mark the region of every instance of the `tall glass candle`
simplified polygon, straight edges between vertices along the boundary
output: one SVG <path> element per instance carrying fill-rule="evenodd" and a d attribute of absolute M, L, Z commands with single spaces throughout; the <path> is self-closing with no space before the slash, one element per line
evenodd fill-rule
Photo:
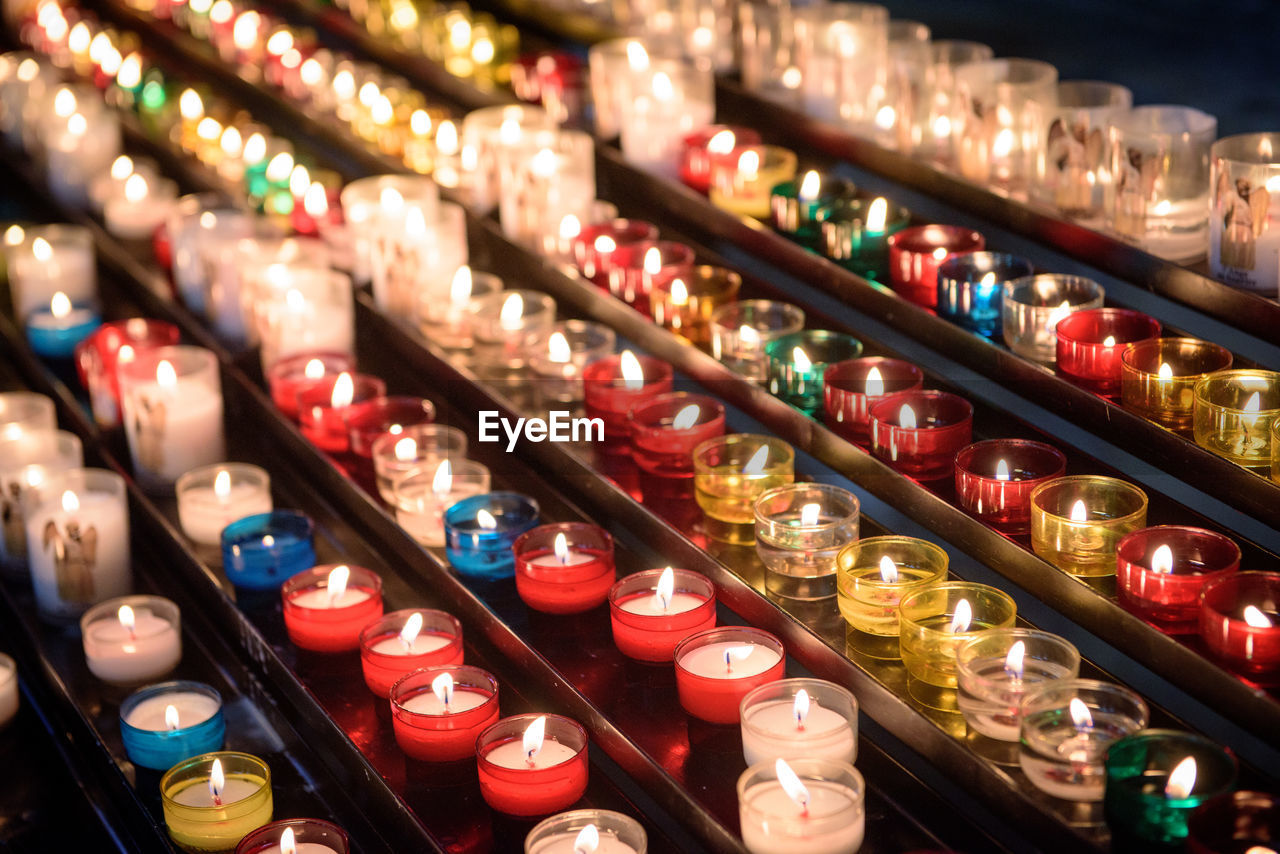
<path fill-rule="evenodd" d="M 1155 422 L 1172 430 L 1183 431 L 1192 429 L 1195 385 L 1207 374 L 1230 368 L 1233 356 L 1227 349 L 1216 344 L 1189 338 L 1158 338 L 1127 345 L 1121 357 L 1121 399 L 1124 406 Z"/>
<path fill-rule="evenodd" d="M 1035 271 L 1030 261 L 1008 253 L 979 251 L 954 254 L 944 260 L 937 268 L 936 310 L 938 315 L 968 330 L 993 339 L 1000 333 L 1004 282 L 1033 275 Z"/>
<path fill-rule="evenodd" d="M 868 443 L 870 436 L 870 407 L 886 396 L 918 389 L 923 386 L 923 372 L 916 366 L 901 360 L 882 357 L 864 357 L 834 363 L 827 367 L 823 379 L 824 407 L 824 421 L 832 430 L 860 444 Z"/>
<path fill-rule="evenodd" d="M 1059 478 L 1040 485 L 1031 493 L 1031 541 L 1036 554 L 1069 574 L 1088 577 L 1106 576 L 1115 573 L 1116 546 L 1124 536 L 1145 526 L 1148 500 L 1144 491 L 1136 486 L 1114 478 L 1091 475 L 1074 475 Z"/>
<path fill-rule="evenodd" d="M 481 794 L 492 808 L 505 814 L 523 817 L 544 815 L 566 808 L 581 798 L 588 783 L 587 738 L 585 730 L 576 722 L 558 715 L 522 714 L 500 720 L 483 731 L 475 742 Z"/>
<path fill-rule="evenodd" d="M 884 397 L 869 408 L 871 452 L 898 471 L 923 481 L 950 477 L 953 473 L 956 453 L 971 442 L 973 406 L 963 398 L 946 392 L 915 390 Z"/>
<path fill-rule="evenodd" d="M 458 664 L 425 667 L 409 672 L 392 685 L 389 692 L 391 705 L 393 729 L 397 743 L 406 755 L 419 761 L 446 762 L 472 758 L 476 753 L 477 737 L 499 721 L 499 685 L 492 675 L 479 668 Z"/>
<path fill-rule="evenodd" d="M 517 594 L 530 608 L 547 613 L 570 614 L 590 610 L 604 603 L 615 580 L 612 537 L 600 526 L 571 522 L 542 525 L 521 535 L 512 546 L 515 562 Z"/>
<path fill-rule="evenodd" d="M 0 539 L 0 565 L 25 573 L 27 569 L 28 542 L 23 506 L 28 489 L 39 488 L 48 475 L 84 466 L 81 439 L 69 432 L 48 429 L 26 430 L 13 427 L 7 431 L 0 427 L 0 489 L 0 509 L 3 515 L 2 535 Z"/>
<path fill-rule="evenodd" d="M 363 675 L 367 686 L 379 697 L 387 697 L 393 684 L 404 675 L 418 669 L 437 666 L 462 664 L 464 655 L 462 627 L 455 617 L 441 611 L 424 609 L 403 609 L 385 614 L 379 619 L 366 625 L 360 633 L 360 651 Z"/>
<path fill-rule="evenodd" d="M 1129 343 L 1158 338 L 1162 327 L 1158 320 L 1140 312 L 1113 308 L 1101 308 L 1076 312 L 1059 321 L 1056 327 L 1056 363 L 1058 371 L 1099 394 L 1114 395 L 1120 391 L 1122 354 Z"/>
<path fill-rule="evenodd" d="M 1241 572 L 1206 585 L 1200 601 L 1200 633 L 1210 651 L 1234 671 L 1258 682 L 1269 684 L 1275 682 L 1280 675 L 1280 572 Z"/>
<path fill-rule="evenodd" d="M 938 270 L 941 264 L 955 254 L 979 251 L 985 248 L 985 237 L 978 232 L 958 226 L 931 224 L 907 228 L 888 237 L 890 280 L 895 291 L 913 303 L 932 308 L 937 306 Z"/>
<path fill-rule="evenodd" d="M 159 596 L 126 596 L 104 602 L 86 611 L 80 622 L 85 658 L 91 672 L 101 680 L 115 685 L 140 685 L 169 674 L 181 660 L 182 650 L 180 610 L 172 601 Z"/>
<path fill-rule="evenodd" d="M 201 755 L 175 765 L 163 775 L 160 785 L 164 820 L 173 843 L 188 852 L 231 851 L 245 835 L 272 820 L 273 806 L 270 769 L 262 759 L 248 754 L 233 752 L 215 752 Z"/>
<path fill-rule="evenodd" d="M 135 765 L 159 771 L 167 770 L 185 759 L 222 749 L 225 735 L 222 697 L 211 686 L 189 681 L 173 681 L 148 686 L 135 692 L 125 699 L 120 708 L 121 735 L 127 755 Z"/>
<path fill-rule="evenodd" d="M 995 439 L 977 442 L 962 448 L 957 454 L 955 462 L 955 481 L 957 497 L 962 508 L 979 519 L 1005 533 L 1020 534 L 1029 530 L 1031 515 L 1031 494 L 1039 486 L 1066 473 L 1066 458 L 1060 451 L 1045 443 L 1016 439 Z"/>
<path fill-rule="evenodd" d="M 780 641 L 769 633 L 749 627 L 729 626 L 705 630 L 687 637 L 676 646 L 674 653 L 677 692 L 682 706 L 688 714 L 705 721 L 724 724 L 738 723 L 742 698 L 756 687 L 782 678 L 785 671 L 785 649 Z"/>
<path fill-rule="evenodd" d="M 383 609 L 380 577 L 368 569 L 357 566 L 327 564 L 311 568 L 295 575 L 285 582 L 281 589 L 284 623 L 291 642 L 302 649 L 325 653 L 344 652 L 358 648 L 361 631 L 365 626 L 381 617 Z"/>
<path fill-rule="evenodd" d="M 758 555 L 765 566 L 765 587 L 770 593 L 790 599 L 815 600 L 834 596 L 836 592 L 836 559 L 838 552 L 858 537 L 860 505 L 855 494 L 840 487 L 814 483 L 795 483 L 772 488 L 758 497 L 754 505 L 756 546 Z"/>
<path fill-rule="evenodd" d="M 824 759 L 798 758 L 753 764 L 740 776 L 737 785 L 740 820 L 745 848 L 752 854 L 772 854 L 783 851 L 802 850 L 810 854 L 854 854 L 862 846 L 865 830 L 865 784 L 861 774 L 851 764 Z"/>
<path fill-rule="evenodd" d="M 951 129 L 954 162 L 961 175 L 970 181 L 1011 191 L 1025 191 L 1034 175 L 1037 157 L 1041 156 L 1049 117 L 1056 107 L 1058 72 L 1052 65 L 1032 59 L 1002 58 L 968 63 L 954 69 L 956 96 L 952 102 Z"/>
<path fill-rule="evenodd" d="M 715 589 L 708 579 L 692 571 L 667 569 L 636 572 L 618 581 L 609 591 L 609 597 L 612 631 L 615 644 L 624 655 L 642 661 L 663 662 L 672 661 L 676 646 L 688 636 L 714 627 L 716 622 Z"/>
<path fill-rule="evenodd" d="M 1066 216 L 1095 222 L 1100 218 L 1104 191 L 1112 179 L 1107 157 L 1106 135 L 1110 118 L 1132 106 L 1132 93 L 1126 86 L 1094 80 L 1060 81 L 1057 87 L 1057 107 L 1048 122 L 1043 155 L 1037 158 L 1034 194 L 1054 206 Z"/>
<path fill-rule="evenodd" d="M 1269 469 L 1272 464 L 1270 435 L 1272 423 L 1280 419 L 1280 372 L 1251 369 L 1237 369 L 1217 372 L 1202 378 L 1194 386 L 1193 434 L 1197 444 L 1239 465 Z"/>
<path fill-rule="evenodd" d="M 744 757 L 749 766 L 782 758 L 788 760 L 811 758 L 853 763 L 857 753 L 857 701 L 849 691 L 831 682 L 812 678 L 790 678 L 768 683 L 753 690 L 742 698 L 740 713 Z"/>
<path fill-rule="evenodd" d="M 1239 546 L 1224 535 L 1199 528 L 1180 526 L 1157 526 L 1141 529 L 1124 537 L 1117 545 L 1117 592 L 1120 603 L 1127 609 L 1158 625 L 1168 633 L 1194 632 L 1198 628 L 1203 590 L 1209 585 L 1236 572 L 1239 568 L 1241 553 Z"/>
<path fill-rule="evenodd" d="M 1273 188 L 1280 182 L 1280 133 L 1251 133 L 1222 138 L 1214 142 L 1210 150 L 1210 174 L 1209 263 L 1214 277 L 1234 287 L 1274 297 L 1280 284 L 1280 199 Z"/>

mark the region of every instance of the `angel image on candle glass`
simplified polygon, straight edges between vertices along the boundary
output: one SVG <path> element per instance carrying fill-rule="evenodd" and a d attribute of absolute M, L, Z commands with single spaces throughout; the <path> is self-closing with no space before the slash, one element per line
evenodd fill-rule
<path fill-rule="evenodd" d="M 1229 168 L 1224 165 L 1219 173 L 1214 199 L 1214 208 L 1217 215 L 1222 217 L 1223 227 L 1221 240 L 1220 261 L 1222 265 L 1243 270 L 1253 270 L 1256 265 L 1256 251 L 1257 241 L 1267 227 L 1267 211 L 1271 196 L 1265 186 L 1253 188 L 1249 179 L 1242 177 L 1236 178 L 1233 185 Z"/>
<path fill-rule="evenodd" d="M 1064 212 L 1087 212 L 1092 208 L 1096 166 L 1102 157 L 1104 142 L 1101 129 L 1088 127 L 1087 122 L 1078 121 L 1069 123 L 1062 117 L 1056 117 L 1049 127 L 1047 142 L 1047 168 L 1051 171 L 1055 205 Z"/>
<path fill-rule="evenodd" d="M 42 534 L 42 549 L 47 552 L 52 545 L 58 596 L 66 602 L 86 604 L 94 601 L 94 571 L 97 555 L 98 533 L 93 524 L 83 531 L 78 520 L 68 519 L 65 523 L 63 530 L 59 530 L 57 522 L 51 519 L 47 523 Z"/>
<path fill-rule="evenodd" d="M 167 406 L 163 400 L 153 400 L 144 395 L 137 395 L 133 426 L 137 463 L 144 470 L 154 472 L 162 471 L 164 462 L 164 438 L 167 415 Z"/>
<path fill-rule="evenodd" d="M 3 490 L 0 494 L 0 517 L 3 523 L 4 554 L 11 559 L 22 557 L 25 553 L 26 538 L 24 518 L 21 505 L 22 489 L 20 482 L 13 481 L 3 485 Z"/>
<path fill-rule="evenodd" d="M 1147 205 L 1155 190 L 1159 171 L 1159 156 L 1147 155 L 1135 148 L 1129 147 L 1121 152 L 1114 173 L 1116 199 L 1115 204 L 1114 227 L 1122 235 L 1139 239 L 1145 236 L 1146 228 Z"/>

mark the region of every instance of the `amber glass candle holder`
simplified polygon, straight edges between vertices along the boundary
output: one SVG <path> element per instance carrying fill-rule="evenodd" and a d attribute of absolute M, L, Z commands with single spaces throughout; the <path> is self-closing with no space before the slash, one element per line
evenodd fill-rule
<path fill-rule="evenodd" d="M 788 599 L 815 600 L 834 596 L 836 592 L 836 558 L 841 549 L 858 538 L 860 502 L 852 492 L 836 486 L 812 483 L 794 483 L 772 489 L 762 494 L 754 503 L 756 550 L 766 568 L 765 583 L 767 591 Z"/>
<path fill-rule="evenodd" d="M 757 497 L 768 490 L 794 481 L 794 451 L 789 444 L 770 436 L 754 434 L 734 434 L 707 440 L 693 450 L 695 498 L 705 514 L 709 534 L 718 540 L 740 544 L 753 543 L 754 505 Z"/>
<path fill-rule="evenodd" d="M 907 228 L 889 237 L 888 244 L 890 278 L 893 289 L 910 302 L 930 308 L 937 306 L 938 271 L 941 264 L 957 253 L 975 252 L 985 248 L 985 237 L 978 232 L 958 226 L 932 224 Z"/>
<path fill-rule="evenodd" d="M 870 408 L 870 435 L 872 452 L 896 470 L 919 480 L 928 481 L 952 476 L 957 452 L 972 441 L 973 406 L 962 397 L 945 392 L 929 390 L 917 390 L 885 397 Z"/>
<path fill-rule="evenodd" d="M 1238 571 L 1241 557 L 1240 547 L 1228 537 L 1205 529 L 1182 526 L 1154 526 L 1139 530 L 1122 538 L 1117 547 L 1117 592 L 1120 603 L 1127 609 L 1156 624 L 1169 633 L 1195 632 L 1198 626 L 1201 594 L 1207 585 Z"/>
<path fill-rule="evenodd" d="M 1059 372 L 1100 395 L 1115 395 L 1121 390 L 1121 359 L 1127 344 L 1158 338 L 1162 328 L 1159 321 L 1141 312 L 1115 308 L 1101 308 L 1076 312 L 1059 321 L 1056 327 L 1056 365 Z"/>
<path fill-rule="evenodd" d="M 1219 854 L 1223 852 L 1244 852 L 1255 851 L 1260 854 L 1273 849 L 1280 837 L 1280 798 L 1271 794 L 1254 791 L 1238 791 L 1203 803 L 1188 819 L 1187 854 Z"/>
<path fill-rule="evenodd" d="M 711 354 L 731 370 L 755 382 L 764 382 L 768 377 L 768 360 L 764 349 L 773 340 L 799 331 L 804 328 L 805 314 L 801 308 L 787 303 L 771 300 L 742 300 L 721 306 L 713 312 L 710 323 Z"/>
<path fill-rule="evenodd" d="M 741 275 L 731 270 L 709 265 L 701 265 L 692 268 L 689 274 L 655 286 L 649 293 L 650 309 L 655 322 L 699 347 L 706 348 L 710 340 L 710 320 L 716 309 L 735 300 L 742 283 Z"/>
<path fill-rule="evenodd" d="M 804 330 L 774 339 L 765 349 L 769 364 L 768 390 L 791 405 L 812 416 L 817 414 L 823 406 L 823 375 L 828 365 L 859 357 L 863 346 L 861 342 L 846 334 L 824 330 Z"/>
<path fill-rule="evenodd" d="M 1201 598 L 1200 633 L 1211 652 L 1231 669 L 1257 682 L 1272 685 L 1280 681 L 1280 572 L 1240 572 L 1206 585 Z"/>
<path fill-rule="evenodd" d="M 1194 387 L 1193 435 L 1197 444 L 1241 466 L 1270 468 L 1272 463 L 1271 427 L 1280 417 L 1280 372 L 1251 369 L 1218 371 L 1201 378 Z"/>
<path fill-rule="evenodd" d="M 1053 274 L 1041 274 L 1005 283 L 1002 307 L 1004 343 L 1016 354 L 1035 361 L 1051 364 L 1055 361 L 1057 348 L 1056 325 L 1071 313 L 1102 307 L 1105 295 L 1103 289 L 1096 281 L 1080 276 Z"/>
<path fill-rule="evenodd" d="M 865 357 L 836 363 L 828 366 L 824 374 L 823 383 L 825 422 L 832 430 L 861 445 L 867 445 L 870 437 L 870 407 L 888 395 L 920 389 L 923 384 L 923 372 L 913 364 L 901 360 L 884 357 Z"/>
<path fill-rule="evenodd" d="M 1120 362 L 1120 393 L 1123 406 L 1154 422 L 1175 431 L 1186 431 L 1192 428 L 1194 405 L 1194 387 L 1204 375 L 1231 368 L 1232 353 L 1218 344 L 1191 338 L 1156 338 L 1128 345 L 1123 351 Z"/>
<path fill-rule="evenodd" d="M 836 557 L 837 602 L 840 612 L 850 627 L 849 645 L 858 651 L 875 658 L 896 659 L 900 657 L 898 605 L 904 596 L 946 579 L 949 561 L 946 551 L 936 544 L 912 537 L 891 535 L 865 538 L 845 547 Z"/>
<path fill-rule="evenodd" d="M 1148 501 L 1145 492 L 1135 485 L 1110 477 L 1091 475 L 1073 475 L 1052 480 L 1036 488 L 1031 494 L 1031 541 L 1035 553 L 1056 567 L 1072 575 L 1087 577 L 1109 576 L 1116 572 L 1115 556 L 1118 543 L 1125 536 L 1145 526 Z"/>
<path fill-rule="evenodd" d="M 1066 466 L 1066 457 L 1052 446 L 1036 441 L 1016 439 L 993 439 L 970 444 L 958 452 L 955 462 L 955 481 L 958 500 L 964 510 L 985 523 L 1007 534 L 1023 534 L 1029 530 L 1031 514 L 1031 494 L 1039 486 L 1064 474 Z"/>
<path fill-rule="evenodd" d="M 986 629 L 1012 627 L 1016 617 L 1016 604 L 1011 597 L 994 587 L 970 582 L 951 581 L 939 583 L 905 594 L 899 604 L 901 654 L 909 675 L 925 685 L 952 690 L 957 686 L 956 650 Z M 923 700 L 932 692 L 916 695 Z"/>

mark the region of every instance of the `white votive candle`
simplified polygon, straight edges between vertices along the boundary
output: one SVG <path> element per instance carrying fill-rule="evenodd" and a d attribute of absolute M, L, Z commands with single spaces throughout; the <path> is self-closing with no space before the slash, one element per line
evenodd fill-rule
<path fill-rule="evenodd" d="M 182 651 L 179 608 L 172 601 L 158 596 L 127 596 L 105 602 L 86 612 L 81 622 L 84 652 L 90 671 L 100 679 L 111 684 L 132 685 L 153 681 L 171 672 L 181 659 Z"/>
<path fill-rule="evenodd" d="M 187 728 L 197 726 L 213 717 L 221 708 L 220 701 L 206 694 L 186 691 L 172 691 L 146 698 L 135 705 L 125 718 L 125 722 L 136 729 L 163 732 L 171 731 L 167 717 L 167 708 L 172 707 L 176 710 L 180 727 Z"/>
<path fill-rule="evenodd" d="M 454 714 L 480 707 L 492 698 L 491 694 L 455 689 L 450 692 L 450 701 L 447 708 L 442 700 L 433 692 L 422 692 L 399 704 L 405 709 L 418 714 L 431 715 L 439 715 Z M 569 749 L 555 742 L 544 743 L 544 749 L 549 743 L 568 751 Z M 522 765 L 506 767 L 526 767 Z"/>
<path fill-rule="evenodd" d="M 205 545 L 219 545 L 222 530 L 231 523 L 247 516 L 271 512 L 273 507 L 268 473 L 259 467 L 241 463 L 219 463 L 189 471 L 180 477 L 175 486 L 180 524 L 185 534 L 194 542 Z"/>
<path fill-rule="evenodd" d="M 374 644 L 369 648 L 373 651 L 381 654 L 402 656 L 421 655 L 439 650 L 451 644 L 454 640 L 453 636 L 431 633 L 416 635 L 411 644 L 406 644 L 401 636 L 389 637 Z"/>
<path fill-rule="evenodd" d="M 862 844 L 865 828 L 865 785 L 859 772 L 849 764 L 815 759 L 797 759 L 789 763 L 785 760 L 756 764 L 743 773 L 737 783 L 743 844 L 751 854 L 855 854 Z"/>
<path fill-rule="evenodd" d="M 679 663 L 684 670 L 701 677 L 719 679 L 737 679 L 762 674 L 778 664 L 781 658 L 777 651 L 763 645 L 729 641 L 708 644 L 689 651 L 680 658 Z"/>
<path fill-rule="evenodd" d="M 515 740 L 500 745 L 485 753 L 484 757 L 488 762 L 502 767 L 514 769 L 541 769 L 563 764 L 577 756 L 579 752 L 548 737 L 543 742 L 531 762 L 521 741 Z"/>
<path fill-rule="evenodd" d="M 834 683 L 810 678 L 794 678 L 781 680 L 761 686 L 744 697 L 741 704 L 741 731 L 745 758 L 748 765 L 784 758 L 788 760 L 802 758 L 826 759 L 852 764 L 856 757 L 857 704 L 852 694 Z"/>
<path fill-rule="evenodd" d="M 19 684 L 17 676 L 16 664 L 12 658 L 0 652 L 0 729 L 5 726 L 16 716 L 19 706 Z"/>

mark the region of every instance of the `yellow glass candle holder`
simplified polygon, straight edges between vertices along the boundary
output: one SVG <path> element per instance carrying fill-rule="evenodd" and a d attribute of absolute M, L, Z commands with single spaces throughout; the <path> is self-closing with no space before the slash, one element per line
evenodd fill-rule
<path fill-rule="evenodd" d="M 901 655 L 909 675 L 922 683 L 939 688 L 954 689 L 957 685 L 956 650 L 987 629 L 1012 627 L 1016 617 L 1016 604 L 1010 596 L 996 588 L 978 583 L 954 581 L 937 583 L 904 595 L 899 604 Z"/>
<path fill-rule="evenodd" d="M 262 759 L 245 753 L 223 751 L 197 756 L 177 764 L 165 773 L 160 782 L 163 814 L 171 838 L 178 847 L 189 852 L 232 852 L 243 836 L 272 821 L 273 805 L 270 770 Z M 219 805 L 215 801 L 211 778 L 214 774 L 215 761 L 219 763 L 223 779 L 218 795 Z"/>
<path fill-rule="evenodd" d="M 904 596 L 946 579 L 949 562 L 947 552 L 934 543 L 911 537 L 894 535 L 864 538 L 841 549 L 836 560 L 837 606 L 852 631 L 847 640 L 855 650 L 875 658 L 894 659 L 900 657 L 898 605 Z"/>
<path fill-rule="evenodd" d="M 772 188 L 795 178 L 798 157 L 792 150 L 770 145 L 751 145 L 737 148 L 731 154 L 712 164 L 709 198 L 714 206 L 738 215 L 764 220 L 771 218 Z"/>
<path fill-rule="evenodd" d="M 1035 553 L 1056 567 L 1072 575 L 1087 577 L 1115 575 L 1117 545 L 1124 536 L 1146 526 L 1148 499 L 1142 488 L 1115 478 L 1092 475 L 1075 475 L 1055 479 L 1039 486 L 1031 493 L 1031 541 Z"/>
<path fill-rule="evenodd" d="M 693 450 L 695 499 L 707 517 L 707 533 L 716 539 L 737 544 L 754 543 L 754 505 L 758 496 L 768 490 L 794 481 L 794 450 L 787 443 L 770 436 L 755 434 L 734 434 L 706 440 Z"/>
<path fill-rule="evenodd" d="M 650 294 L 651 311 L 655 322 L 705 350 L 709 346 L 711 317 L 717 308 L 735 301 L 743 280 L 738 273 L 721 267 L 701 265 L 693 268 L 690 274 L 675 277 L 669 281 L 656 284 Z"/>
<path fill-rule="evenodd" d="M 1121 398 L 1123 405 L 1150 420 L 1172 430 L 1183 431 L 1191 429 L 1194 404 L 1194 388 L 1197 382 L 1207 374 L 1230 368 L 1233 354 L 1219 345 L 1192 338 L 1157 338 L 1128 345 L 1121 356 Z"/>
<path fill-rule="evenodd" d="M 1203 377 L 1194 386 L 1193 434 L 1197 444 L 1239 465 L 1249 467 L 1270 467 L 1273 463 L 1270 436 L 1272 426 L 1280 417 L 1280 372 L 1250 369 L 1220 371 Z"/>
<path fill-rule="evenodd" d="M 1271 464 L 1271 474 L 1273 481 L 1280 483 L 1280 419 L 1276 419 L 1272 421 L 1271 434 L 1271 451 L 1272 455 Z"/>

